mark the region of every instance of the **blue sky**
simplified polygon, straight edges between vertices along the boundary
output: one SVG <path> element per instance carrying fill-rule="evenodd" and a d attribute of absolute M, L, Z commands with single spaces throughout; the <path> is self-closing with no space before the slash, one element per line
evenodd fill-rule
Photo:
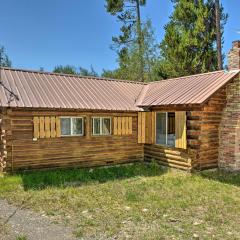
<path fill-rule="evenodd" d="M 111 39 L 113 35 L 117 35 L 119 31 L 119 24 L 114 17 L 106 13 L 104 6 L 105 0 L 4 0 L 0 0 L 0 44 L 5 46 L 8 54 L 13 63 L 13 67 L 38 70 L 41 66 L 47 71 L 51 71 L 55 66 L 61 64 L 63 65 L 67 64 L 89 68 L 92 63 L 96 71 L 100 72 L 104 69 L 113 69 L 117 66 L 115 53 L 110 49 Z M 148 0 L 146 7 L 142 9 L 142 14 L 144 18 L 148 17 L 152 19 L 153 25 L 159 42 L 164 34 L 163 26 L 167 23 L 172 10 L 172 5 L 170 0 Z M 240 30 L 240 13 L 239 15 L 240 4 L 240 0 L 221 0 L 226 12 L 229 14 L 229 19 L 225 29 L 225 35 L 224 52 L 227 53 L 231 46 L 232 41 L 240 39 L 240 35 L 235 31 Z"/>

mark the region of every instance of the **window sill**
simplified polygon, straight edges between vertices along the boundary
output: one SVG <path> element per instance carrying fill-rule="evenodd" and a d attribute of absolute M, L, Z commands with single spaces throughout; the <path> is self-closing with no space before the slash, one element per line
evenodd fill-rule
<path fill-rule="evenodd" d="M 187 151 L 189 149 L 187 148 L 188 149 L 180 148 L 179 148 L 175 146 L 164 145 L 156 143 L 152 144 L 154 145 L 158 145 L 157 146 L 167 149 L 172 150 L 174 149 L 175 150 Z"/>
<path fill-rule="evenodd" d="M 156 145 L 168 148 L 176 148 L 176 146 L 167 145 L 156 143 L 154 144 Z"/>
<path fill-rule="evenodd" d="M 66 137 L 84 137 L 84 135 L 61 135 L 61 137 L 65 138 Z"/>
<path fill-rule="evenodd" d="M 98 134 L 100 135 L 95 134 L 97 135 L 93 134 L 92 133 L 91 137 L 109 137 L 113 135 L 111 134 L 104 135 Z"/>

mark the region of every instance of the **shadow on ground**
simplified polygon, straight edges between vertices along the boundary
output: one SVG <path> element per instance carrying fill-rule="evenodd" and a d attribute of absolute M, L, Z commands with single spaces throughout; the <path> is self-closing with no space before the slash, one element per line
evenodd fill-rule
<path fill-rule="evenodd" d="M 217 171 L 204 171 L 199 173 L 200 176 L 207 179 L 217 181 L 222 183 L 234 185 L 239 187 L 240 185 L 240 172 L 235 173 L 227 172 L 219 170 L 215 170 Z"/>
<path fill-rule="evenodd" d="M 69 186 L 80 186 L 84 184 L 89 184 L 95 182 L 99 183 L 103 183 L 109 181 L 125 179 L 141 176 L 146 177 L 156 176 L 164 174 L 167 170 L 166 168 L 162 168 L 160 165 L 153 163 L 148 164 L 144 163 L 137 163 L 131 164 L 117 166 L 105 167 L 88 168 L 78 169 L 50 170 L 46 171 L 40 171 L 20 173 L 19 174 L 22 180 L 23 184 L 25 190 L 43 189 L 49 187 L 59 187 L 63 188 Z"/>

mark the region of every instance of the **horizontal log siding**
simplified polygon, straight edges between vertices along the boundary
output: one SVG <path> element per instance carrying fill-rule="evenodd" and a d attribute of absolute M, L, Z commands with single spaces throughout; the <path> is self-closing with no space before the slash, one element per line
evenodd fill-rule
<path fill-rule="evenodd" d="M 189 154 L 186 150 L 182 149 L 170 148 L 155 144 L 150 144 L 152 145 L 145 145 L 144 148 L 144 157 L 145 161 L 155 161 L 162 165 L 181 169 L 186 170 L 190 170 L 191 168 L 191 158 Z"/>
<path fill-rule="evenodd" d="M 145 161 L 150 161 L 154 160 L 163 165 L 176 168 L 190 171 L 193 167 L 195 163 L 196 166 L 197 149 L 195 140 L 195 136 L 198 130 L 195 125 L 195 120 L 197 119 L 191 117 L 191 114 L 195 108 L 197 113 L 201 108 L 193 106 L 191 107 L 171 107 L 173 108 L 165 107 L 156 107 L 152 110 L 157 112 L 161 111 L 164 112 L 168 111 L 169 112 L 173 112 L 181 110 L 182 111 L 187 111 L 187 149 L 183 149 L 164 146 L 156 144 L 145 144 L 144 149 L 144 157 Z"/>
<path fill-rule="evenodd" d="M 219 142 L 219 130 L 220 124 L 223 114 L 223 109 L 226 103 L 226 88 L 223 88 L 214 95 L 211 98 L 208 102 L 204 105 L 203 110 L 200 114 L 201 124 L 201 133 L 199 137 L 200 144 L 198 162 L 198 167 L 201 171 L 201 169 L 213 168 L 218 167 Z"/>
<path fill-rule="evenodd" d="M 8 111 L 8 116 L 10 120 L 9 125 L 7 150 L 8 150 L 7 171 L 14 170 L 12 171 L 27 169 L 58 168 L 68 167 L 91 166 L 124 163 L 143 160 L 143 145 L 137 144 L 137 113 L 116 113 L 98 112 L 94 113 L 88 112 L 75 112 L 37 111 L 26 111 L 12 110 Z M 71 137 L 50 138 L 38 139 L 37 141 L 33 141 L 33 116 L 85 116 L 85 136 Z M 109 136 L 91 136 L 91 116 L 131 116 L 133 119 L 133 131 L 132 135 L 118 136 L 111 135 Z"/>
<path fill-rule="evenodd" d="M 151 145 L 146 145 L 144 148 L 144 156 L 147 161 L 154 159 L 165 165 L 178 168 L 191 170 L 192 169 L 200 170 L 210 168 L 214 168 L 218 166 L 219 138 L 219 127 L 224 107 L 226 103 L 226 87 L 223 87 L 209 99 L 206 103 L 201 106 L 193 106 L 159 107 L 155 107 L 152 111 L 187 111 L 187 150 L 172 148 L 161 146 L 155 144 Z"/>
<path fill-rule="evenodd" d="M 226 102 L 226 88 L 224 87 L 211 97 L 210 100 L 201 106 L 177 106 L 155 107 L 151 111 L 187 111 L 187 150 L 181 149 L 164 147 L 154 144 L 137 144 L 137 113 L 132 112 L 120 113 L 98 112 L 94 113 L 88 112 L 78 112 L 34 111 L 22 111 L 10 110 L 7 115 L 3 117 L 3 128 L 7 130 L 6 134 L 8 155 L 7 156 L 7 167 L 9 171 L 13 167 L 14 170 L 21 169 L 32 169 L 58 167 L 91 166 L 130 162 L 142 160 L 144 151 L 144 160 L 149 161 L 154 159 L 161 164 L 172 167 L 189 170 L 194 169 L 204 169 L 217 167 L 218 162 L 219 142 L 219 126 L 222 115 L 223 108 Z M 91 129 L 89 123 L 85 127 L 87 135 L 83 137 L 66 137 L 51 139 L 40 139 L 36 142 L 32 141 L 33 135 L 33 116 L 76 116 L 83 115 L 90 123 L 90 116 L 133 116 L 133 134 L 124 136 L 105 136 L 93 137 L 90 133 Z"/>
<path fill-rule="evenodd" d="M 196 111 L 189 111 L 187 114 L 187 131 L 188 147 L 193 153 L 195 150 L 195 157 L 192 163 L 192 168 L 200 170 L 211 168 L 216 168 L 218 165 L 219 139 L 219 130 L 220 122 L 222 117 L 223 109 L 226 103 L 226 87 L 224 87 L 215 94 L 204 104 L 200 110 Z"/>

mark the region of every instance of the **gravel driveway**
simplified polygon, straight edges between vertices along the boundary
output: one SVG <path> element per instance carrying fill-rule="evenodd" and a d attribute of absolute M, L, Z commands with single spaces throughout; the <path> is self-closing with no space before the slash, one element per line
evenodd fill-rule
<path fill-rule="evenodd" d="M 71 229 L 62 225 L 52 223 L 50 219 L 46 216 L 42 216 L 29 210 L 19 208 L 9 204 L 6 200 L 0 200 L 0 240 L 16 240 L 20 236 L 24 236 L 23 240 L 24 239 L 31 240 L 73 240 L 77 239 L 73 235 Z"/>

